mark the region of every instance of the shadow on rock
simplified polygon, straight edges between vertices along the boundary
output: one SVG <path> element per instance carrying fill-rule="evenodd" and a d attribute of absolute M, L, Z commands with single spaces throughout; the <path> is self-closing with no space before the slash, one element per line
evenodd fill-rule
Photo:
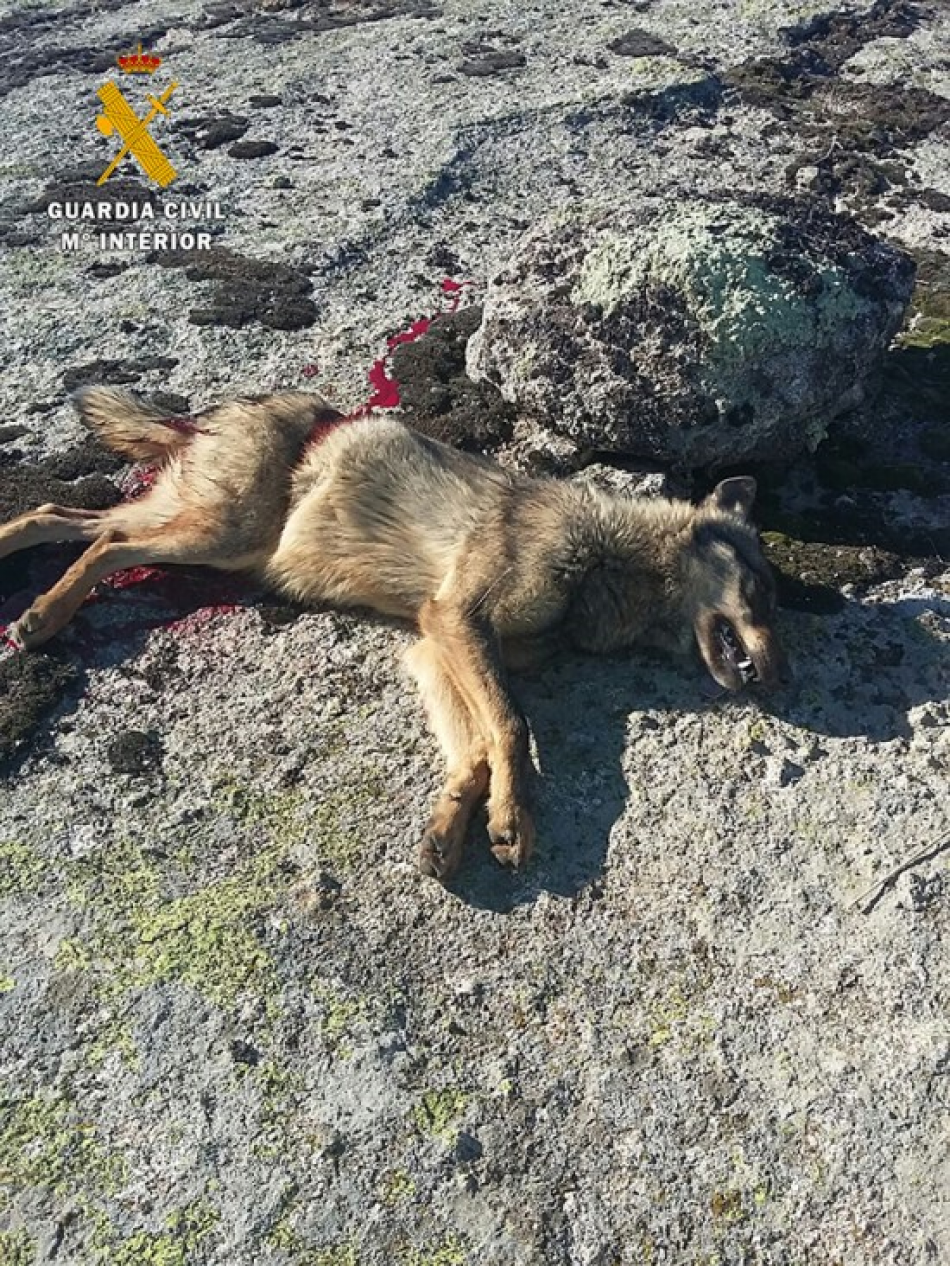
<path fill-rule="evenodd" d="M 783 611 L 778 627 L 793 656 L 796 682 L 775 695 L 725 695 L 699 668 L 641 654 L 603 659 L 565 658 L 532 679 L 516 680 L 516 693 L 531 723 L 541 772 L 535 783 L 534 800 L 539 843 L 531 866 L 521 875 L 503 871 L 489 854 L 484 814 L 473 824 L 462 869 L 451 888 L 464 903 L 502 914 L 535 901 L 543 893 L 575 898 L 586 889 L 595 894 L 604 872 L 611 836 L 631 797 L 627 771 L 636 769 L 638 745 L 653 742 L 651 731 L 666 731 L 670 764 L 682 760 L 682 778 L 703 779 L 692 755 L 679 754 L 675 721 L 693 712 L 710 714 L 703 743 L 730 743 L 757 710 L 787 726 L 789 738 L 807 748 L 809 735 L 837 739 L 862 737 L 877 744 L 911 735 L 910 710 L 927 704 L 946 705 L 950 698 L 947 631 L 950 626 L 950 598 L 904 597 L 885 603 L 846 602 L 834 617 Z M 928 712 L 920 724 L 939 724 Z"/>

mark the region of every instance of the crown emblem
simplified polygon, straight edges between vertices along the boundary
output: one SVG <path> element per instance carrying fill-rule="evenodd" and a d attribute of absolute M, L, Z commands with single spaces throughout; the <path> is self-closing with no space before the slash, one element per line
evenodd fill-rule
<path fill-rule="evenodd" d="M 116 63 L 125 74 L 140 73 L 152 74 L 161 66 L 162 60 L 157 54 L 143 52 L 141 41 L 136 52 L 119 56 Z"/>

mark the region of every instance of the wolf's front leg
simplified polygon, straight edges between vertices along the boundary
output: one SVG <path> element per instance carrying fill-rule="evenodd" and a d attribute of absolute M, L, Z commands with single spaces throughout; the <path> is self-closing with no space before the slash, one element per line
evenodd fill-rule
<path fill-rule="evenodd" d="M 438 647 L 430 638 L 423 638 L 407 651 L 406 663 L 417 683 L 433 730 L 446 756 L 448 767 L 447 779 L 433 807 L 419 850 L 419 865 L 422 872 L 445 882 L 455 873 L 461 861 L 466 831 L 473 812 L 488 791 L 489 773 L 487 744 L 441 661 Z"/>
<path fill-rule="evenodd" d="M 490 778 L 488 827 L 493 855 L 505 865 L 520 866 L 527 863 L 533 850 L 534 830 L 528 806 L 528 781 L 530 770 L 527 724 L 515 706 L 505 684 L 496 640 L 489 625 L 451 595 L 441 596 L 424 604 L 418 617 L 421 630 L 438 648 L 440 660 L 461 700 L 486 744 Z"/>

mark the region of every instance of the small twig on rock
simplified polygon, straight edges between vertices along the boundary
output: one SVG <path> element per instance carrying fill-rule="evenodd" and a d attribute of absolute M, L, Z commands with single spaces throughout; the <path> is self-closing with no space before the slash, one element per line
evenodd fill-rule
<path fill-rule="evenodd" d="M 861 906 L 862 913 L 869 914 L 888 887 L 906 871 L 921 862 L 930 860 L 950 845 L 950 829 L 935 840 L 923 846 L 905 859 L 852 901 L 851 906 Z"/>

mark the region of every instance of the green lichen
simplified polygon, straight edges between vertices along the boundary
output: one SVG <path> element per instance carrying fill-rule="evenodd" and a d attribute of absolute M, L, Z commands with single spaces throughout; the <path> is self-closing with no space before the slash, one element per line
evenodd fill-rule
<path fill-rule="evenodd" d="M 261 1100 L 260 1127 L 252 1146 L 253 1155 L 263 1160 L 273 1161 L 286 1154 L 288 1146 L 288 1129 L 293 1118 L 295 1098 L 303 1088 L 303 1077 L 271 1058 L 255 1068 L 246 1070 L 243 1075 L 253 1075 L 260 1088 Z"/>
<path fill-rule="evenodd" d="M 300 792 L 260 791 L 242 785 L 228 774 L 217 782 L 213 799 L 214 808 L 223 816 L 230 816 L 240 827 L 262 829 L 273 843 L 289 846 L 305 838 L 310 828 L 306 815 L 307 804 Z"/>
<path fill-rule="evenodd" d="M 438 1137 L 453 1145 L 458 1135 L 456 1121 L 464 1111 L 468 1103 L 468 1096 L 463 1092 L 451 1089 L 438 1090 L 424 1093 L 421 1103 L 413 1109 L 413 1116 L 416 1126 L 422 1133 Z"/>
<path fill-rule="evenodd" d="M 950 261 L 945 253 L 926 249 L 918 249 L 913 252 L 917 266 L 916 284 L 910 307 L 910 318 L 896 340 L 901 347 L 930 350 L 950 344 Z"/>
<path fill-rule="evenodd" d="M 375 776 L 370 775 L 360 782 L 342 787 L 325 796 L 315 811 L 311 823 L 311 838 L 322 861 L 346 871 L 352 870 L 366 853 L 366 835 L 365 822 L 367 810 L 379 802 L 384 793 L 381 783 Z"/>
<path fill-rule="evenodd" d="M 267 1237 L 267 1243 L 272 1247 L 281 1251 L 294 1266 L 359 1266 L 359 1258 L 357 1250 L 351 1242 L 341 1242 L 334 1246 L 315 1247 L 307 1243 L 287 1222 L 289 1209 L 277 1223 Z"/>
<path fill-rule="evenodd" d="M 32 1266 L 36 1259 L 36 1244 L 24 1228 L 18 1230 L 0 1231 L 0 1266 Z"/>
<path fill-rule="evenodd" d="M 689 1007 L 682 991 L 678 986 L 673 988 L 662 1002 L 657 1004 L 651 1009 L 649 1017 L 650 1033 L 650 1046 L 661 1046 L 669 1042 L 676 1028 L 681 1025 L 689 1013 Z"/>
<path fill-rule="evenodd" d="M 166 1220 L 166 1231 L 160 1232 L 140 1231 L 125 1239 L 112 1243 L 99 1244 L 97 1266 L 188 1266 L 201 1242 L 213 1231 L 220 1218 L 218 1211 L 201 1200 L 183 1210 L 174 1212 Z"/>
<path fill-rule="evenodd" d="M 360 1266 L 357 1251 L 351 1244 L 343 1244 L 335 1247 L 308 1251 L 303 1257 L 298 1259 L 296 1266 Z"/>
<path fill-rule="evenodd" d="M 900 333 L 897 340 L 900 346 L 930 350 L 941 346 L 950 345 L 950 320 L 936 317 L 920 316 L 913 321 L 909 327 Z"/>
<path fill-rule="evenodd" d="M 5 1087 L 0 1092 L 0 1205 L 4 1197 L 25 1189 L 43 1188 L 59 1196 L 88 1192 L 109 1194 L 118 1190 L 125 1178 L 126 1166 L 123 1158 L 107 1149 L 101 1141 L 95 1125 L 83 1119 L 75 1105 L 62 1095 L 39 1096 L 16 1100 Z"/>
<path fill-rule="evenodd" d="M 793 280 L 770 268 L 768 258 L 773 244 L 772 217 L 753 209 L 731 209 L 726 217 L 720 208 L 701 205 L 684 209 L 665 220 L 661 228 L 651 226 L 630 236 L 607 235 L 585 257 L 573 296 L 575 302 L 594 304 L 609 315 L 631 294 L 659 283 L 681 292 L 708 341 L 707 360 L 722 369 L 729 366 L 739 369 L 750 355 L 825 342 L 833 332 L 854 319 L 867 305 L 856 294 L 844 271 L 829 262 L 812 261 L 821 285 L 817 296 L 802 295 Z"/>
<path fill-rule="evenodd" d="M 19 1191 L 45 1190 L 61 1201 L 68 1200 L 91 1227 L 92 1253 L 89 1266 L 188 1266 L 197 1245 L 212 1231 L 220 1215 L 202 1200 L 168 1216 L 163 1232 L 137 1231 L 125 1239 L 118 1235 L 103 1207 L 103 1200 L 118 1193 L 129 1179 L 126 1159 L 106 1146 L 96 1125 L 85 1119 L 77 1105 L 61 1093 L 16 1099 L 4 1088 L 0 1090 L 0 1209 Z M 33 1260 L 31 1244 L 24 1231 L 0 1237 L 0 1266 L 25 1266 Z"/>
<path fill-rule="evenodd" d="M 93 974 L 101 998 L 113 1001 L 127 991 L 169 981 L 183 982 L 224 1008 L 233 1008 L 241 997 L 249 993 L 268 998 L 268 1011 L 276 1011 L 277 978 L 273 961 L 255 929 L 255 918 L 271 907 L 289 880 L 279 867 L 285 851 L 283 845 L 264 846 L 256 855 L 236 865 L 232 873 L 181 897 L 166 893 L 161 870 L 134 843 L 121 841 L 97 857 L 77 863 L 66 881 L 70 898 L 77 907 L 93 912 L 94 926 L 91 935 L 63 940 L 55 961 L 60 970 L 84 970 Z"/>
<path fill-rule="evenodd" d="M 87 1049 L 86 1056 L 90 1068 L 99 1068 L 111 1054 L 116 1053 L 124 1065 L 131 1069 L 138 1069 L 141 1061 L 137 1045 L 129 1022 L 122 1016 L 113 1016 L 97 1026 L 96 1037 Z"/>
<path fill-rule="evenodd" d="M 388 1172 L 384 1175 L 380 1185 L 380 1197 L 385 1204 L 391 1208 L 405 1201 L 411 1200 L 416 1192 L 416 1183 L 408 1172 L 402 1168 Z"/>
<path fill-rule="evenodd" d="M 312 987 L 315 996 L 321 1004 L 322 1012 L 319 1021 L 319 1031 L 330 1050 L 343 1060 L 352 1055 L 352 1048 L 349 1041 L 358 1026 L 365 1023 L 368 1017 L 368 1005 L 364 999 L 349 997 L 337 989 L 323 982 L 317 982 Z"/>
<path fill-rule="evenodd" d="M 0 994 L 6 993 L 11 991 L 15 988 L 16 982 L 14 978 L 4 971 L 0 971 Z"/>
<path fill-rule="evenodd" d="M 465 1266 L 466 1256 L 462 1242 L 454 1235 L 449 1237 L 436 1247 L 426 1250 L 409 1249 L 400 1259 L 400 1266 Z"/>
<path fill-rule="evenodd" d="M 44 870 L 44 862 L 31 847 L 18 841 L 0 842 L 0 898 L 22 895 L 36 888 L 40 883 Z"/>

